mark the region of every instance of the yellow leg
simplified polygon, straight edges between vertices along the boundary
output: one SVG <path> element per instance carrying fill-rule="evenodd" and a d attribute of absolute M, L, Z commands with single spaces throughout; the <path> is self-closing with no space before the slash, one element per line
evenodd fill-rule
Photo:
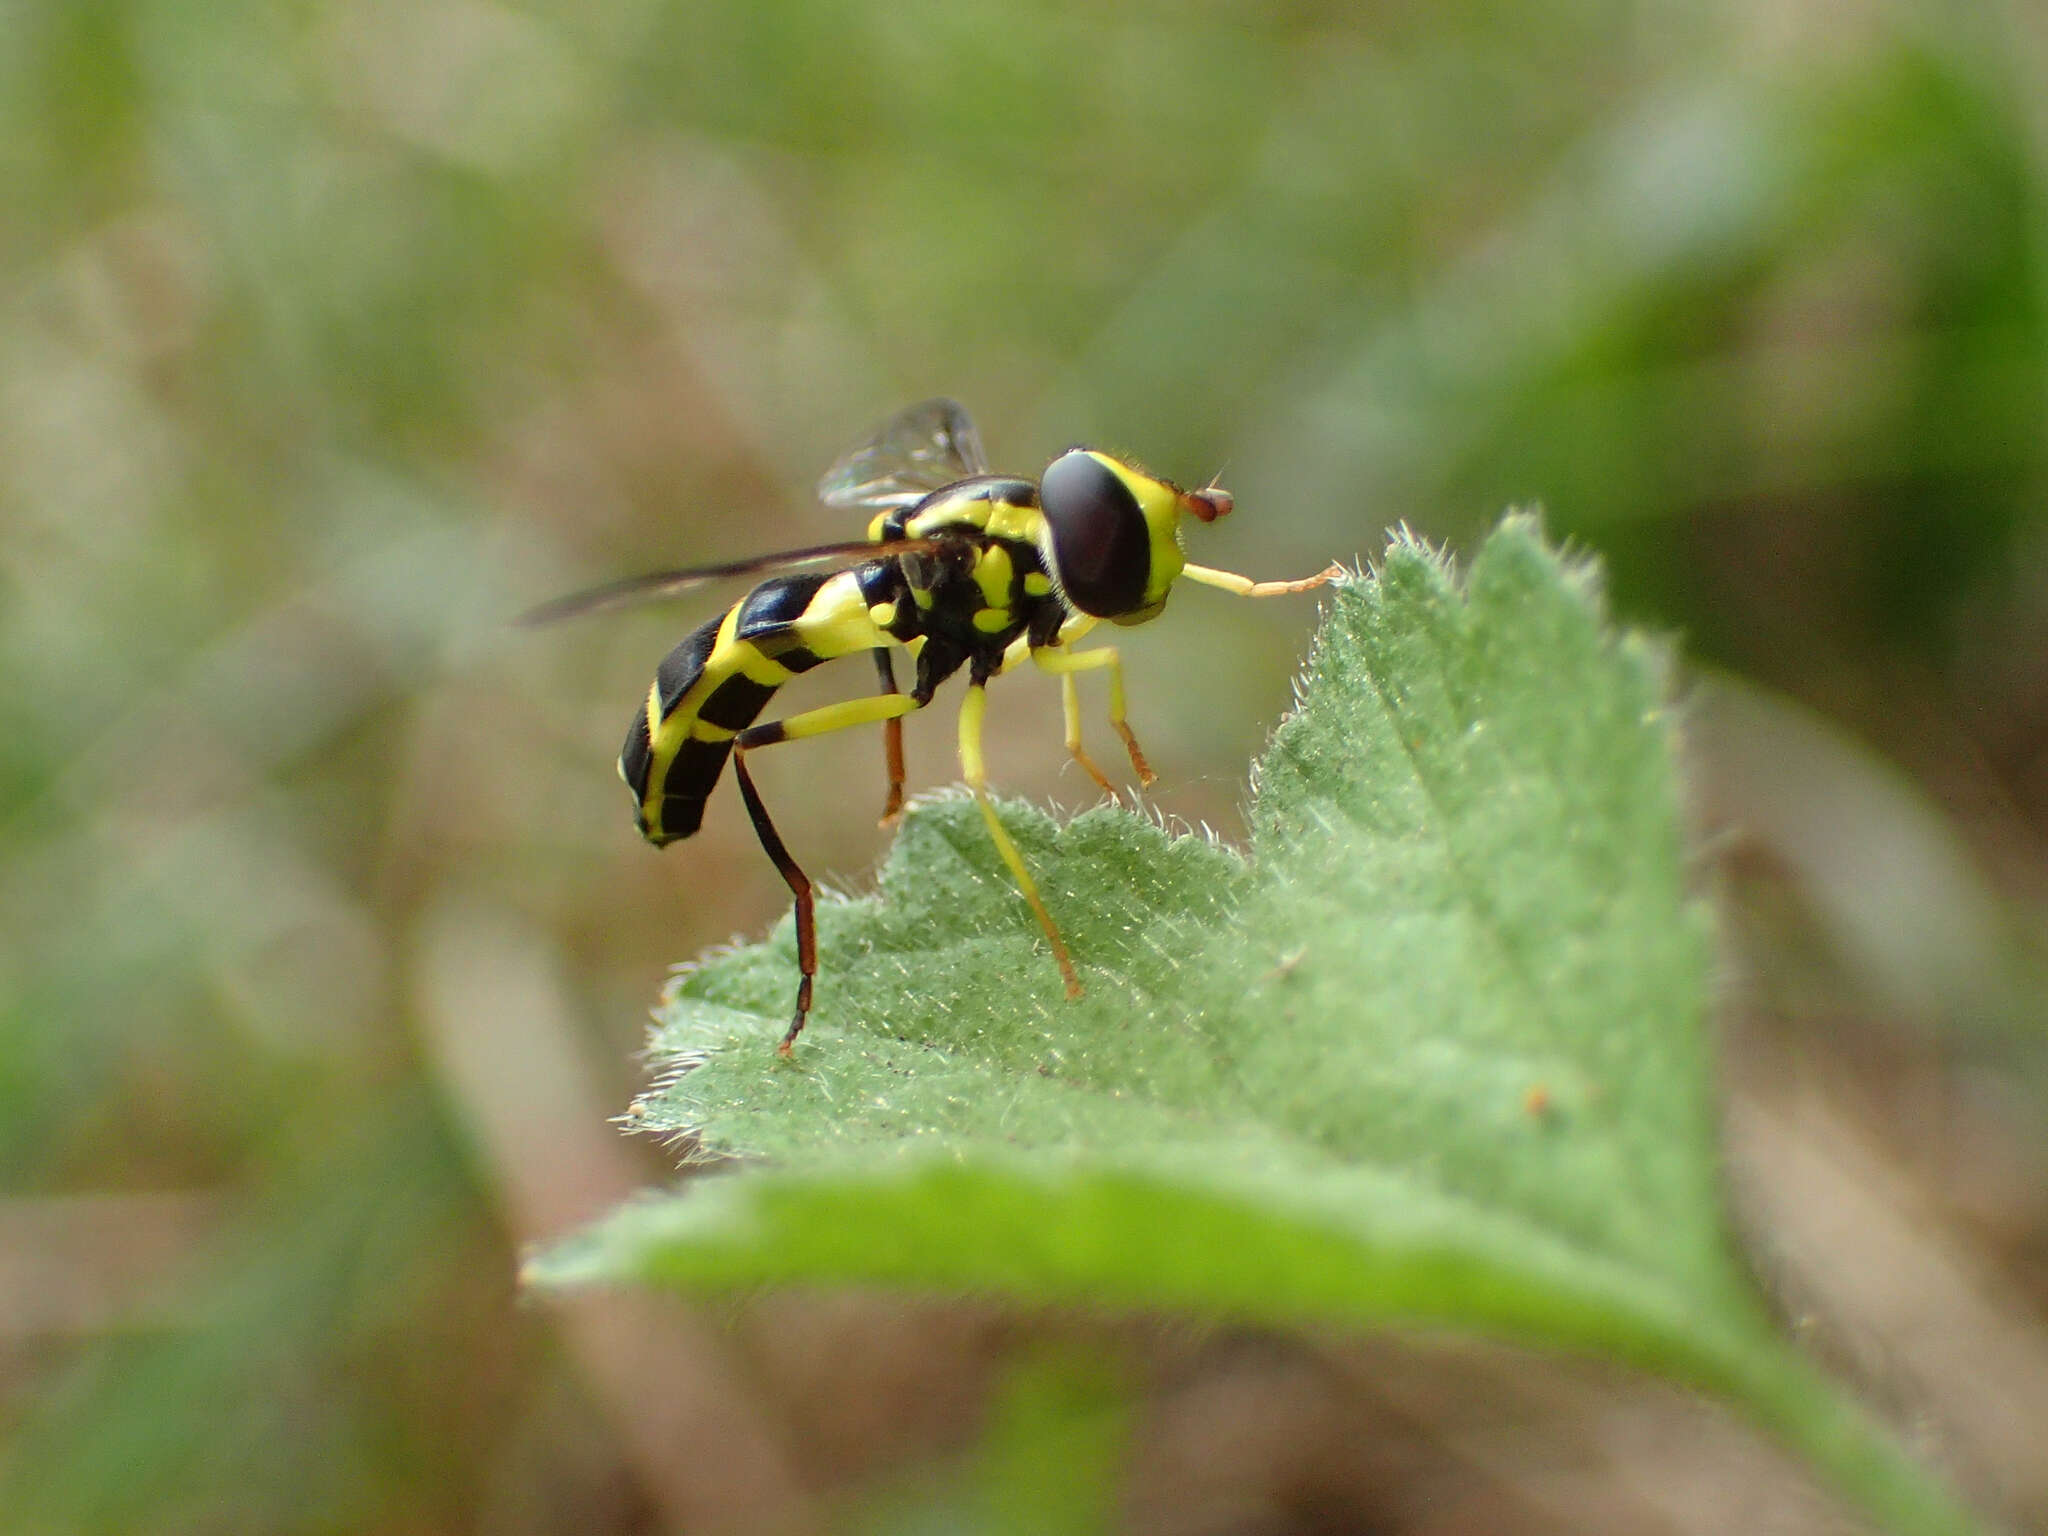
<path fill-rule="evenodd" d="M 1048 938 L 1070 999 L 1082 997 L 1083 989 L 1062 938 L 1016 846 L 998 818 L 986 792 L 986 774 L 981 742 L 986 696 L 985 685 L 978 682 L 970 685 L 959 716 L 959 750 L 963 776 L 971 789 L 999 853 Z"/>
<path fill-rule="evenodd" d="M 1101 647 L 1079 652 L 1048 648 L 1032 652 L 1032 660 L 1041 670 L 1061 676 L 1066 714 L 1067 744 L 1070 751 L 1106 790 L 1112 786 L 1081 750 L 1078 696 L 1073 676 L 1082 671 L 1105 669 L 1109 672 L 1109 719 L 1125 744 L 1132 766 L 1142 785 L 1150 785 L 1156 778 L 1126 720 L 1126 696 L 1119 652 L 1115 647 Z"/>
<path fill-rule="evenodd" d="M 1070 672 L 1061 677 L 1062 697 L 1065 725 L 1065 743 L 1072 757 L 1106 794 L 1115 797 L 1115 786 L 1083 749 L 1079 693 L 1074 677 Z"/>
<path fill-rule="evenodd" d="M 823 706 L 779 720 L 750 727 L 740 732 L 736 741 L 743 750 L 791 740 L 813 737 L 844 729 L 898 719 L 920 707 L 913 696 L 899 693 L 873 695 Z"/>
<path fill-rule="evenodd" d="M 1194 581 L 1246 597 L 1264 597 L 1290 594 L 1312 589 L 1345 575 L 1345 568 L 1340 564 L 1333 564 L 1312 577 L 1289 581 L 1256 582 L 1247 577 L 1234 573 L 1187 563 L 1181 574 Z"/>

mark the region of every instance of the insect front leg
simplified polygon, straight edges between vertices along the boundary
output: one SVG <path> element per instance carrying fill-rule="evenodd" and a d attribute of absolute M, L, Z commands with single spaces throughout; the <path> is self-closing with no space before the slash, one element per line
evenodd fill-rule
<path fill-rule="evenodd" d="M 749 752 L 765 746 L 878 722 L 894 722 L 922 705 L 915 696 L 892 692 L 830 705 L 742 730 L 734 740 L 733 764 L 744 803 L 762 847 L 793 893 L 800 980 L 791 1026 L 777 1047 L 779 1055 L 789 1056 L 810 1012 L 817 965 L 814 892 L 809 878 L 790 855 L 755 787 L 746 759 Z"/>
<path fill-rule="evenodd" d="M 1260 597 L 1283 595 L 1309 590 L 1345 576 L 1347 570 L 1340 564 L 1333 564 L 1311 577 L 1293 580 L 1258 582 L 1246 576 L 1190 563 L 1183 567 L 1181 574 L 1191 580 L 1227 591 L 1239 596 Z"/>
<path fill-rule="evenodd" d="M 1061 677 L 1068 750 L 1103 788 L 1114 795 L 1113 786 L 1082 750 L 1080 714 L 1076 673 L 1105 668 L 1109 674 L 1109 719 L 1124 742 L 1134 771 L 1142 785 L 1150 785 L 1156 778 L 1126 720 L 1126 697 L 1119 651 L 1113 646 L 1077 652 L 1048 647 L 1033 651 L 1032 660 L 1042 671 Z"/>

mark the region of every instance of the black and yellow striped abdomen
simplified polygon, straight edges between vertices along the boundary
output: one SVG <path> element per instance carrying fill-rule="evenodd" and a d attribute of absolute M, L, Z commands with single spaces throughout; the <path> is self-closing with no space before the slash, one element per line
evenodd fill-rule
<path fill-rule="evenodd" d="M 644 705 L 629 726 L 619 761 L 620 774 L 636 797 L 640 831 L 657 846 L 691 836 L 701 825 L 705 804 L 721 776 L 739 732 L 755 722 L 781 685 L 827 660 L 887 644 L 890 638 L 874 625 L 865 587 L 889 574 L 873 564 L 828 576 L 796 575 L 763 582 L 730 610 L 692 632 L 662 662 Z"/>

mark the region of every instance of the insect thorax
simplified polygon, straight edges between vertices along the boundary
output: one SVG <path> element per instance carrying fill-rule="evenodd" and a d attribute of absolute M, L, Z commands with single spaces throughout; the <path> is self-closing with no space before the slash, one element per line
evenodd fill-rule
<path fill-rule="evenodd" d="M 1049 643 L 1069 613 L 1044 566 L 1037 539 L 1042 524 L 1034 483 L 1014 477 L 982 476 L 945 487 L 912 506 L 889 514 L 875 525 L 877 538 L 931 538 L 937 549 L 898 556 L 907 602 L 889 631 L 905 641 L 918 634 L 945 659 L 944 671 L 971 660 L 993 666 L 1017 636 L 1029 634 L 1034 645 Z"/>

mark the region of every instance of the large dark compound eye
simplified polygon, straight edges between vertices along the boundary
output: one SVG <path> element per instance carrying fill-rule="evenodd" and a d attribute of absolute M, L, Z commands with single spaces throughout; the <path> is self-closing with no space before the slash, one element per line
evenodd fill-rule
<path fill-rule="evenodd" d="M 1041 478 L 1040 501 L 1048 529 L 1055 573 L 1068 600 L 1083 613 L 1107 619 L 1142 608 L 1150 576 L 1152 535 L 1133 492 L 1120 476 L 1092 454 L 1077 448 L 1052 463 Z"/>

